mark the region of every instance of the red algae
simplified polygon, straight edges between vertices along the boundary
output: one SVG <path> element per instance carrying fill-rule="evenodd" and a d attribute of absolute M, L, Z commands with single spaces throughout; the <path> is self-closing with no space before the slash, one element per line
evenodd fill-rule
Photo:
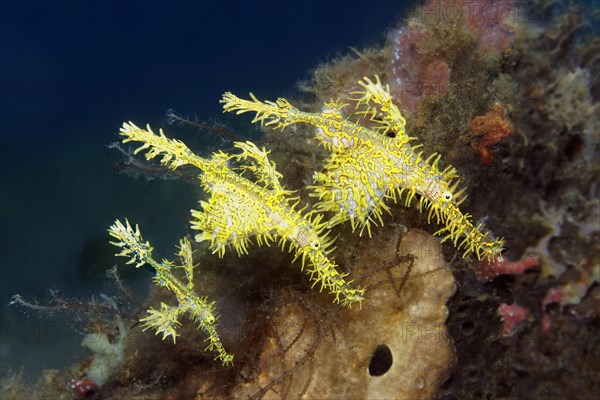
<path fill-rule="evenodd" d="M 480 154 L 482 163 L 488 165 L 493 161 L 494 156 L 492 152 L 493 146 L 501 140 L 513 134 L 514 129 L 506 114 L 504 107 L 499 103 L 495 103 L 490 111 L 488 111 L 485 115 L 476 117 L 470 122 L 469 128 L 475 136 L 482 136 L 477 146 L 477 150 Z"/>
<path fill-rule="evenodd" d="M 504 304 L 503 302 L 498 309 L 498 314 L 502 317 L 503 323 L 502 332 L 504 336 L 512 335 L 516 330 L 521 323 L 529 314 L 529 309 L 519 306 L 515 303 L 511 305 Z"/>
<path fill-rule="evenodd" d="M 391 76 L 389 80 L 390 91 L 396 102 L 400 108 L 411 113 L 415 112 L 422 101 L 427 97 L 433 95 L 442 95 L 446 93 L 449 84 L 450 68 L 446 62 L 424 51 L 430 38 L 429 34 L 419 28 L 405 28 L 394 31 L 390 36 L 391 44 Z"/>
<path fill-rule="evenodd" d="M 517 275 L 522 273 L 529 269 L 539 266 L 539 261 L 537 257 L 529 257 L 523 259 L 520 261 L 513 262 L 505 258 L 501 260 L 496 259 L 492 262 L 486 261 L 481 262 L 479 266 L 475 271 L 478 280 L 485 282 L 490 281 L 501 275 Z"/>

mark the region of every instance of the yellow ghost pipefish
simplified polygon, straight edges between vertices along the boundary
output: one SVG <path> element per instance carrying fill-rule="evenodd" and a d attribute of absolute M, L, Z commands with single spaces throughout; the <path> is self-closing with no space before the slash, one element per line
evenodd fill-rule
<path fill-rule="evenodd" d="M 238 113 L 255 112 L 254 123 L 258 122 L 281 129 L 296 123 L 305 123 L 316 127 L 320 143 L 332 153 L 325 163 L 324 172 L 316 172 L 314 178 L 313 195 L 319 199 L 318 211 L 331 211 L 336 214 L 331 220 L 329 226 L 350 220 L 353 230 L 358 226 L 362 235 L 365 226 L 370 236 L 370 224 L 384 224 L 381 217 L 383 210 L 390 211 L 384 202 L 391 197 L 395 201 L 405 195 L 405 203 L 408 207 L 415 196 L 419 194 L 419 210 L 429 209 L 428 222 L 435 215 L 437 221 L 445 226 L 435 233 L 446 235 L 442 241 L 451 240 L 458 249 L 464 248 L 463 257 L 474 252 L 478 259 L 494 260 L 501 257 L 503 239 L 494 239 L 489 231 L 484 233 L 481 225 L 475 226 L 471 221 L 471 215 L 460 212 L 459 205 L 467 198 L 463 194 L 466 189 L 457 190 L 458 183 L 456 170 L 450 166 L 441 171 L 438 167 L 440 155 L 434 153 L 426 159 L 422 159 L 422 152 L 416 151 L 420 146 L 410 146 L 413 139 L 405 133 L 405 121 L 397 107 L 393 103 L 388 87 L 383 87 L 377 75 L 374 83 L 367 77 L 357 83 L 364 89 L 353 93 L 360 96 L 350 100 L 355 103 L 356 114 L 369 118 L 376 126 L 370 129 L 351 121 L 343 116 L 342 111 L 345 105 L 333 100 L 325 104 L 320 113 L 304 112 L 292 106 L 286 99 L 280 98 L 275 102 L 259 100 L 251 93 L 251 100 L 240 99 L 228 91 L 221 101 L 225 111 Z"/>
<path fill-rule="evenodd" d="M 323 216 L 312 212 L 303 215 L 301 210 L 297 210 L 298 197 L 292 197 L 293 192 L 285 189 L 279 181 L 281 174 L 276 171 L 274 163 L 267 158 L 269 153 L 250 142 L 236 142 L 234 146 L 242 152 L 232 156 L 218 151 L 209 159 L 196 155 L 181 141 L 167 138 L 162 131 L 157 135 L 149 127 L 142 129 L 131 123 L 125 123 L 120 132 L 126 142 L 134 141 L 143 143 L 134 153 L 147 150 L 145 155 L 148 160 L 160 155 L 162 164 L 174 169 L 185 164 L 193 165 L 202 171 L 200 178 L 203 187 L 210 196 L 209 201 L 201 201 L 202 211 L 192 210 L 192 229 L 201 231 L 194 237 L 198 241 L 210 241 L 210 249 L 222 257 L 229 245 L 240 254 L 247 254 L 253 236 L 259 245 L 272 243 L 278 239 L 282 248 L 289 242 L 289 250 L 295 252 L 295 260 L 301 257 L 303 270 L 307 258 L 311 267 L 307 271 L 314 286 L 320 282 L 320 289 L 325 288 L 336 297 L 334 301 L 346 306 L 363 301 L 364 289 L 351 287 L 345 279 L 347 274 L 338 272 L 335 264 L 327 257 L 334 249 L 332 240 L 324 233 L 327 223 L 321 221 Z M 248 165 L 232 169 L 231 162 L 249 161 Z M 241 175 L 248 171 L 255 177 L 254 182 Z"/>
<path fill-rule="evenodd" d="M 117 255 L 130 258 L 127 264 L 136 264 L 136 269 L 147 263 L 155 272 L 154 281 L 157 286 L 165 287 L 174 293 L 178 302 L 178 306 L 173 306 L 162 303 L 160 310 L 152 309 L 147 310 L 149 315 L 141 320 L 143 324 L 143 330 L 154 328 L 157 334 L 163 333 L 163 340 L 170 335 L 176 343 L 177 329 L 181 324 L 178 318 L 183 314 L 188 314 L 208 336 L 208 343 L 207 350 L 217 352 L 215 359 L 220 359 L 224 365 L 232 364 L 234 356 L 226 351 L 215 328 L 217 319 L 214 308 L 214 302 L 208 302 L 207 298 L 198 296 L 194 291 L 193 276 L 195 266 L 193 262 L 193 253 L 189 240 L 185 238 L 181 240 L 177 254 L 181 262 L 180 266 L 168 260 L 158 262 L 152 258 L 153 247 L 148 242 L 143 240 L 138 225 L 134 230 L 126 219 L 125 226 L 120 220 L 116 220 L 114 224 L 108 230 L 110 235 L 118 241 L 110 243 L 122 249 Z M 184 270 L 187 283 L 182 282 L 174 276 L 171 271 L 175 268 L 180 268 Z"/>

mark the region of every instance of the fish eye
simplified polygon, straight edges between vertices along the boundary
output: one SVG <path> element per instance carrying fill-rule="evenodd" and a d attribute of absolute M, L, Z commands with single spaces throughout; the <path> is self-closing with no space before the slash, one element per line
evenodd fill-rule
<path fill-rule="evenodd" d="M 444 196 L 444 199 L 447 201 L 451 201 L 452 199 L 452 194 L 450 192 L 446 192 Z"/>
<path fill-rule="evenodd" d="M 311 247 L 315 250 L 319 248 L 319 242 L 315 241 L 315 243 L 314 241 Z"/>

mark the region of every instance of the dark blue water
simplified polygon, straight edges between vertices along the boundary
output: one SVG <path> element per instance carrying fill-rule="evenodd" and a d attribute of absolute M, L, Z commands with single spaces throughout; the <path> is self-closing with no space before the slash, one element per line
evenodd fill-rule
<path fill-rule="evenodd" d="M 178 130 L 166 124 L 165 112 L 168 108 L 203 119 L 222 120 L 219 96 L 227 90 L 244 95 L 252 91 L 268 98 L 292 95 L 295 82 L 309 77 L 309 70 L 354 46 L 359 49 L 383 42 L 385 31 L 397 24 L 410 5 L 395 1 L 371 1 L 235 2 L 137 1 L 53 2 L 3 1 L 0 5 L 0 313 L 0 362 L 3 369 L 23 363 L 36 370 L 62 365 L 48 356 L 79 349 L 80 336 L 73 336 L 70 325 L 24 315 L 7 304 L 14 293 L 43 301 L 50 287 L 60 288 L 65 295 L 97 296 L 104 288 L 103 271 L 112 266 L 111 254 L 106 258 L 106 230 L 115 218 L 127 218 L 141 225 L 145 238 L 154 242 L 158 256 L 170 256 L 173 244 L 187 231 L 189 212 L 201 194 L 200 189 L 185 182 L 136 179 L 119 174 L 114 167 L 121 155 L 105 146 L 119 139 L 116 134 L 123 121 L 167 127 L 167 133 Z M 139 270 L 139 282 L 149 283 L 149 275 Z"/>

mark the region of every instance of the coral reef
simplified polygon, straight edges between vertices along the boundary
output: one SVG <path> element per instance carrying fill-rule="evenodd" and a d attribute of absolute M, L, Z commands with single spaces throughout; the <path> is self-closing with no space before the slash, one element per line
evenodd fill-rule
<path fill-rule="evenodd" d="M 600 390 L 597 377 L 600 370 L 600 249 L 599 150 L 600 40 L 592 25 L 598 22 L 598 13 L 561 2 L 536 0 L 523 9 L 523 2 L 482 0 L 456 2 L 432 0 L 415 9 L 402 24 L 388 32 L 385 47 L 351 52 L 317 68 L 301 88 L 308 96 L 274 102 L 224 97 L 227 110 L 257 112 L 255 121 L 265 122 L 261 144 L 272 150 L 270 154 L 249 143 L 236 145 L 241 154 L 215 153 L 212 159 L 202 159 L 181 143 L 128 124 L 122 133 L 139 135 L 148 159 L 159 155 L 185 179 L 196 179 L 181 163 L 191 156 L 199 158 L 203 186 L 210 198 L 193 217 L 201 242 L 195 245 L 195 257 L 202 262 L 203 273 L 193 281 L 194 290 L 214 300 L 220 312 L 219 333 L 228 350 L 236 354 L 236 365 L 217 364 L 197 343 L 203 337 L 190 323 L 179 326 L 176 346 L 129 324 L 121 360 L 94 398 L 253 398 L 433 398 L 437 399 L 522 398 L 594 398 Z M 388 148 L 370 154 L 375 143 L 392 143 L 416 137 L 429 154 L 439 154 L 470 189 L 461 205 L 461 216 L 479 216 L 471 225 L 484 232 L 490 227 L 505 239 L 504 260 L 497 259 L 501 246 L 492 240 L 495 257 L 461 257 L 455 245 L 442 245 L 424 230 L 432 230 L 423 207 L 443 193 L 438 186 L 422 185 L 407 198 L 425 199 L 408 207 L 392 204 L 382 191 L 394 185 L 384 180 Z M 249 232 L 234 238 L 224 213 L 239 217 L 244 211 L 261 210 L 250 201 L 237 208 L 222 206 L 240 194 L 245 179 L 260 204 L 270 204 L 263 195 L 279 187 L 287 206 L 320 235 L 327 229 L 336 237 L 335 268 L 315 268 L 316 274 L 352 275 L 358 287 L 344 281 L 363 302 L 361 308 L 344 308 L 330 302 L 332 295 L 313 290 L 299 269 L 289 268 L 294 256 L 311 248 L 307 233 L 260 231 L 261 240 L 275 234 L 296 246 L 292 255 L 257 246 L 250 251 Z M 33 391 L 64 398 L 66 374 L 50 370 L 36 387 L 27 387 L 17 375 L 0 383 L 3 398 L 19 399 Z M 288 188 L 305 203 L 334 218 L 332 223 L 296 209 Z M 138 162 L 122 148 L 127 166 L 156 177 L 162 168 Z M 413 174 L 420 168 L 433 171 L 432 160 L 409 161 L 402 165 Z M 354 235 L 351 228 L 367 228 L 371 217 L 382 227 L 372 230 L 373 237 Z M 166 302 L 170 292 L 156 288 L 149 299 L 151 305 Z M 375 168 L 362 175 L 354 157 Z M 361 215 L 351 202 L 360 199 L 369 211 Z M 81 374 L 75 382 L 83 393 L 87 390 Z M 347 188 L 360 188 L 351 198 L 342 195 Z M 437 170 L 440 182 L 449 185 L 448 176 Z M 181 129 L 192 126 L 172 116 Z M 461 232 L 449 229 L 453 243 Z M 402 110 L 402 121 L 391 107 Z M 244 257 L 230 254 L 230 246 Z M 352 171 L 344 176 L 346 164 Z"/>
<path fill-rule="evenodd" d="M 365 58 L 353 61 L 363 66 L 362 76 L 377 73 L 384 83 L 389 83 L 393 95 L 401 98 L 403 88 L 394 89 L 395 73 L 423 80 L 419 87 L 444 87 L 420 97 L 412 106 L 398 105 L 407 119 L 407 134 L 418 137 L 427 149 L 441 153 L 447 163 L 454 165 L 470 186 L 470 196 L 461 207 L 475 215 L 486 216 L 481 222 L 506 238 L 506 262 L 477 263 L 458 260 L 451 251 L 444 252 L 453 262 L 461 290 L 450 302 L 449 326 L 458 350 L 457 369 L 436 397 L 451 398 L 570 396 L 574 392 L 589 396 L 599 390 L 592 377 L 599 370 L 597 321 L 600 316 L 598 285 L 600 258 L 600 203 L 598 199 L 600 130 L 597 117 L 600 68 L 600 41 L 597 34 L 598 12 L 584 6 L 545 1 L 531 3 L 474 1 L 463 4 L 462 15 L 445 2 L 428 2 L 433 8 L 417 8 L 402 26 L 391 31 L 381 57 L 370 56 L 370 68 L 364 69 Z M 511 336 L 503 337 L 501 321 L 496 312 L 500 305 L 516 303 L 531 310 L 527 322 Z M 327 67 L 319 67 L 318 72 L 334 78 L 341 86 L 330 96 L 344 98 L 356 89 L 352 72 L 346 72 L 340 58 Z M 424 59 L 449 66 L 448 82 L 429 78 Z M 469 8 L 501 10 L 505 18 L 499 24 L 486 24 L 480 12 L 463 12 Z M 408 226 L 425 226 L 413 213 L 395 209 L 393 213 Z M 497 103 L 502 105 L 503 116 L 496 115 L 497 124 L 483 124 Z M 468 126 L 472 124 L 491 129 L 479 136 Z M 505 138 L 484 141 L 486 132 Z M 490 163 L 479 168 L 483 151 Z M 321 75 L 313 80 L 316 87 L 323 85 Z M 267 138 L 282 137 L 276 132 L 267 131 Z M 561 365 L 570 365 L 571 371 L 561 370 Z M 294 134 L 309 135 L 298 128 Z M 569 340 L 569 334 L 577 337 L 576 342 Z M 346 73 L 342 77 L 332 70 Z"/>

